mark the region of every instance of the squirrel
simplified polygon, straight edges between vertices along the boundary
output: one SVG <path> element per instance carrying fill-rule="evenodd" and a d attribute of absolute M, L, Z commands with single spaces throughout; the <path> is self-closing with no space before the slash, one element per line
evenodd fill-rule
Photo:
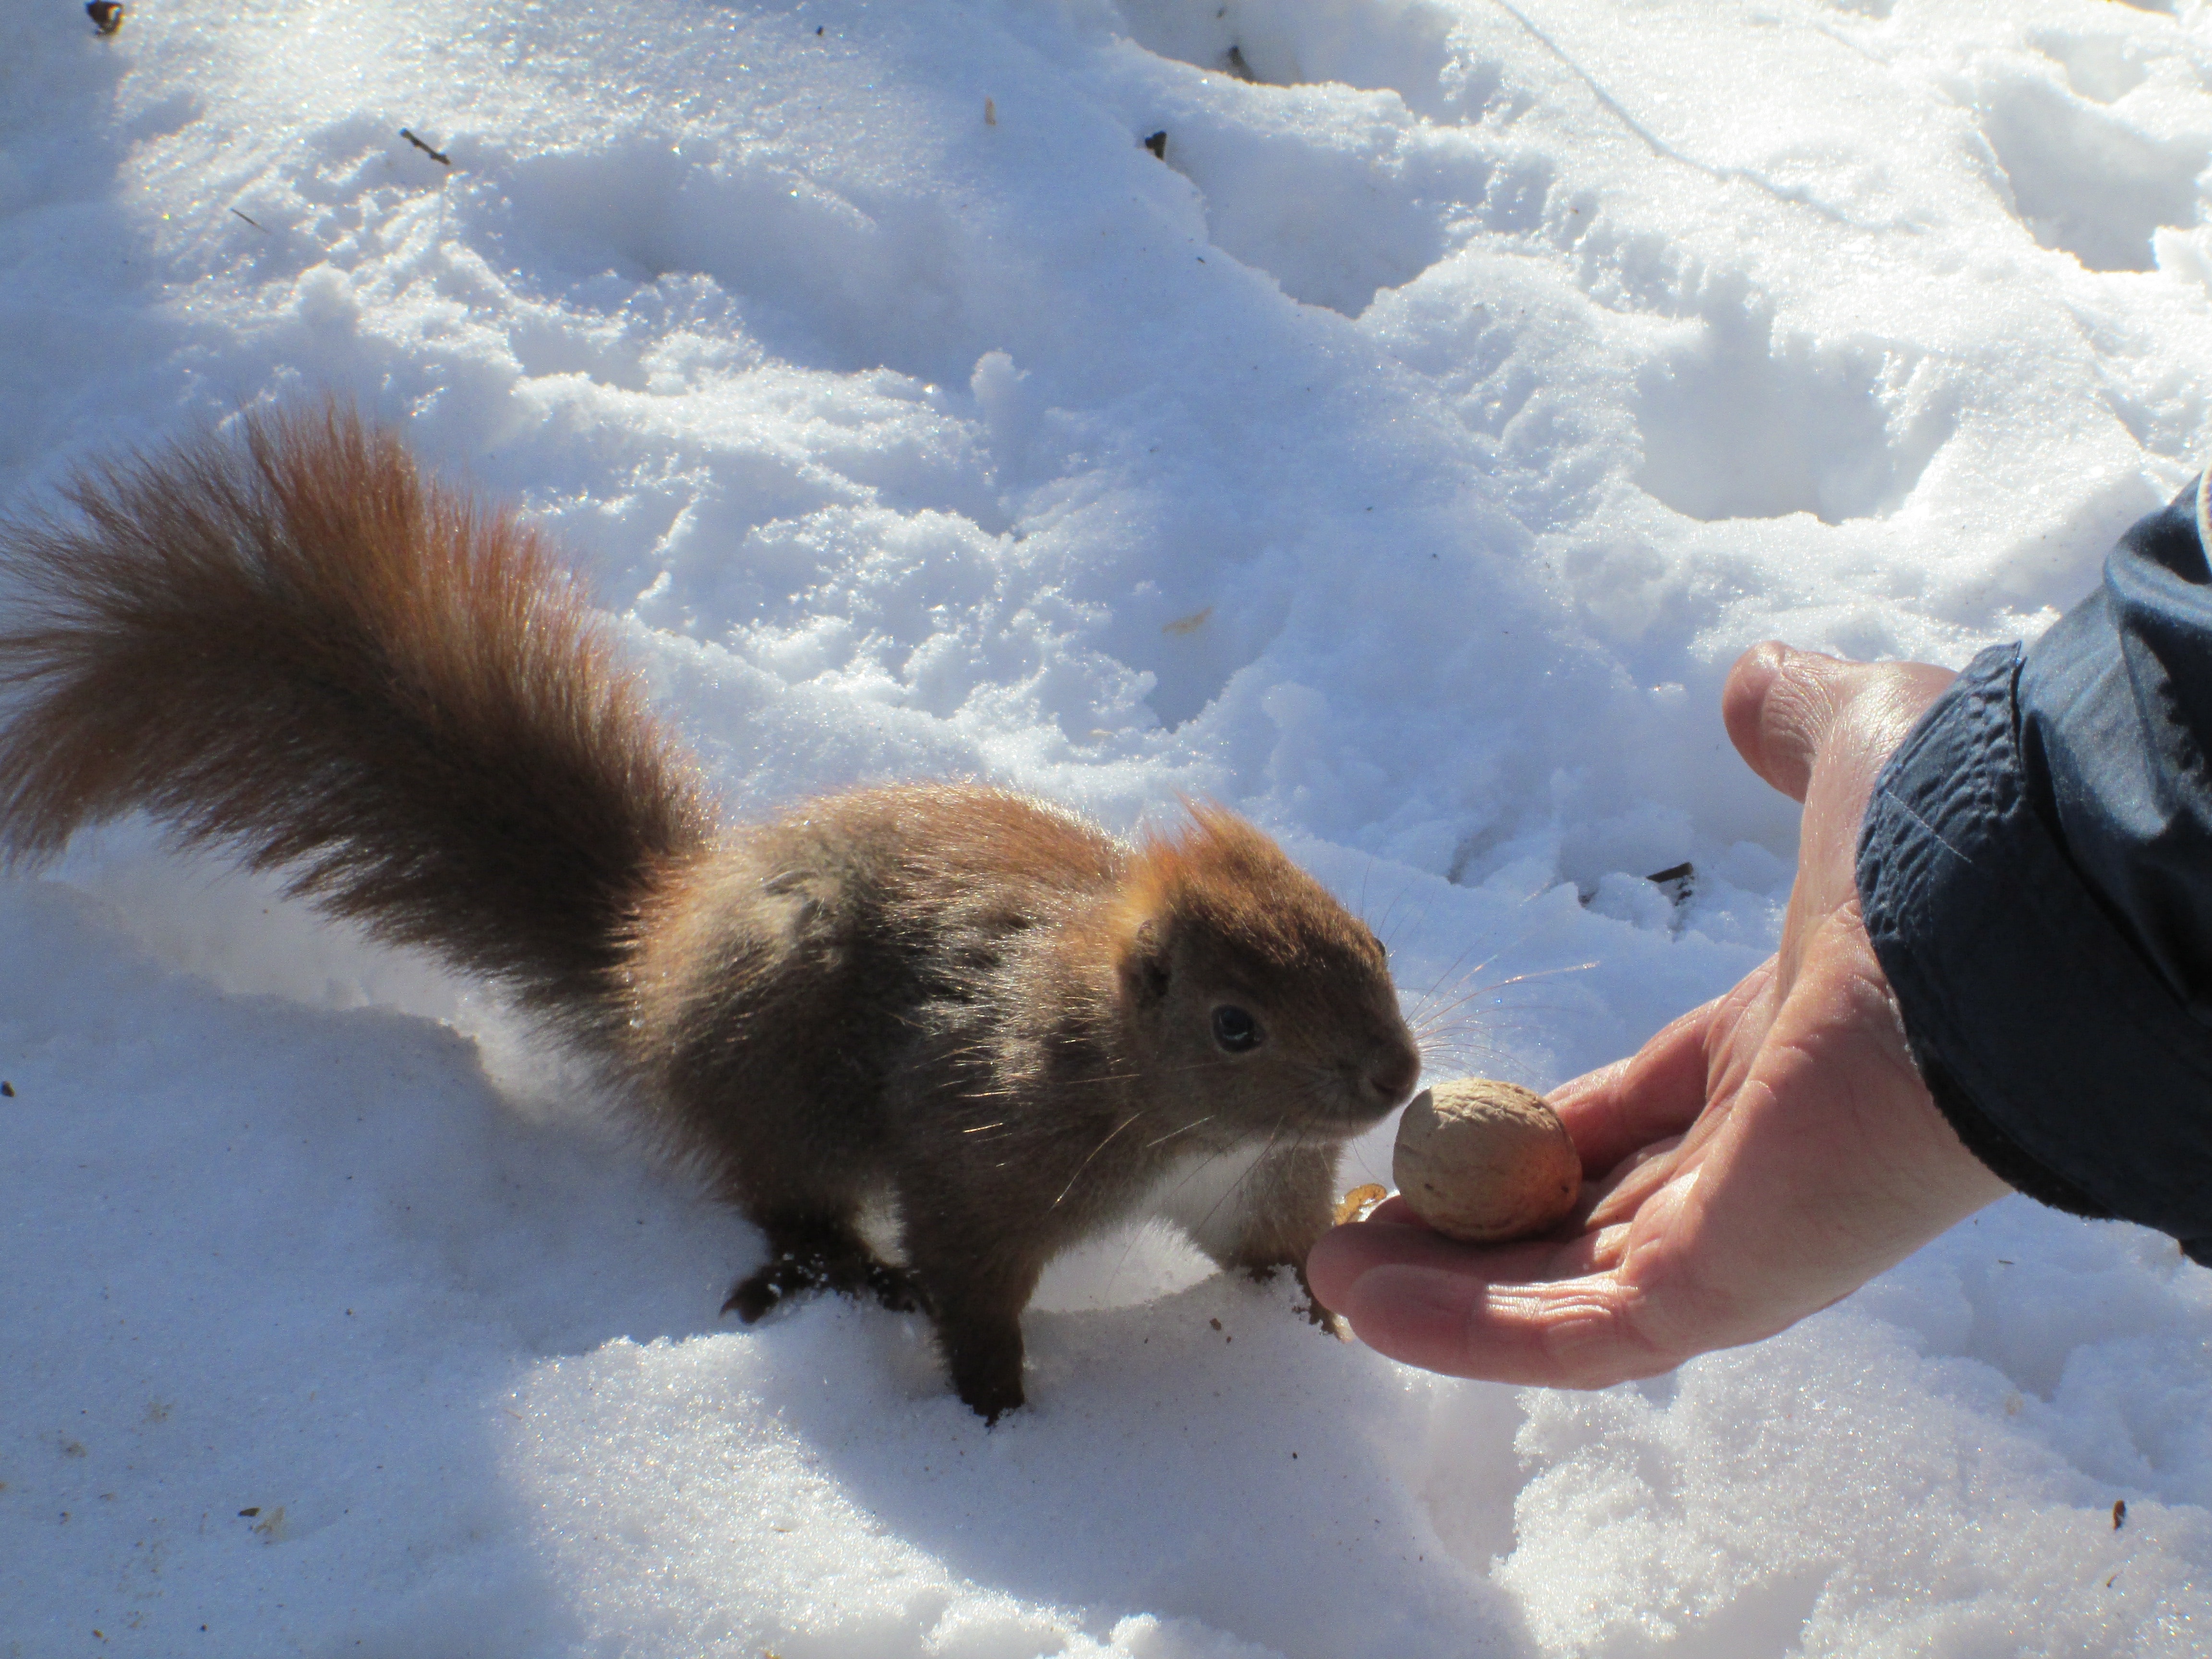
<path fill-rule="evenodd" d="M 766 1236 L 767 1262 L 737 1283 L 724 1308 L 750 1323 L 797 1293 L 821 1288 L 929 1316 L 958 1396 L 990 1422 L 1024 1402 L 1021 1313 L 1050 1256 L 1127 1216 L 1163 1213 L 1224 1267 L 1296 1270 L 1331 1219 L 1339 1149 L 1411 1097 L 1422 1065 L 1376 936 L 1252 824 L 1213 805 L 1132 846 L 1059 807 L 990 787 L 937 783 L 859 789 L 804 802 L 763 823 L 722 823 L 692 761 L 649 709 L 639 678 L 533 527 L 423 473 L 398 436 L 337 404 L 240 419 L 238 438 L 207 436 L 81 470 L 63 494 L 76 512 L 15 519 L 0 533 L 0 684 L 13 690 L 0 735 L 0 856 L 20 866 L 54 854 L 78 827 L 143 809 L 184 845 L 221 848 L 384 942 L 419 947 L 507 988 L 524 1008 L 599 1062 L 654 1139 L 694 1165 Z M 901 1261 L 880 1257 L 859 1227 L 864 1204 L 887 1196 L 898 1219 Z"/>

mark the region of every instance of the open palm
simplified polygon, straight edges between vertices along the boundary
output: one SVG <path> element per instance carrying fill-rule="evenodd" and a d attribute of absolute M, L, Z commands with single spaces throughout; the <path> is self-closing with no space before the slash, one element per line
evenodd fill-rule
<path fill-rule="evenodd" d="M 1458 1244 L 1427 1229 L 1396 1199 L 1317 1243 L 1308 1268 L 1316 1292 L 1377 1350 L 1433 1370 L 1522 1382 L 1590 1388 L 1666 1370 L 1701 1352 L 1759 1340 L 1833 1302 L 2008 1189 L 1960 1144 L 1919 1081 L 1889 989 L 1861 922 L 1853 868 L 1857 826 L 1881 765 L 1952 677 L 1924 664 L 1862 665 L 1764 645 L 1737 662 L 1723 696 L 1728 730 L 1747 762 L 1768 781 L 1805 804 L 1799 863 L 1778 952 L 1723 997 L 1674 1021 L 1633 1056 L 1567 1084 L 1551 1097 L 1593 1179 L 1574 1226 L 1544 1240 L 1492 1249 Z"/>

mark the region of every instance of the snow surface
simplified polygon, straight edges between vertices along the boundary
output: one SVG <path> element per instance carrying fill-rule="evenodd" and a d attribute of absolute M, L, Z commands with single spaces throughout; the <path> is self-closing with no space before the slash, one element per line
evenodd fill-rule
<path fill-rule="evenodd" d="M 1715 714 L 1721 672 L 1754 639 L 1946 660 L 2041 628 L 2092 584 L 2103 548 L 2193 473 L 2212 392 L 2211 6 L 2086 0 L 666 0 L 474 6 L 421 0 L 133 0 L 119 34 L 95 39 L 74 0 L 0 0 L 0 500 L 33 498 L 83 456 L 330 386 L 358 397 L 452 472 L 526 501 L 570 547 L 739 812 L 862 781 L 969 774 L 1044 793 L 1125 828 L 1192 793 L 1255 813 L 1390 938 L 1412 1004 L 1443 1021 L 1431 1064 L 1551 1083 L 1623 1052 L 1769 947 L 1790 872 L 1795 817 L 1736 763 Z M 46 875 L 0 888 L 0 1654 L 1305 1656 L 2199 1654 L 2212 1647 L 2212 1281 L 2158 1237 L 2005 1203 L 1783 1338 L 1594 1396 L 1441 1381 L 1315 1336 L 1274 1290 L 1225 1281 L 1163 1234 L 1120 1236 L 1057 1266 L 1028 1320 L 1033 1406 L 990 1433 L 950 1395 L 915 1320 L 822 1303 L 742 1333 L 715 1311 L 758 1238 L 626 1143 L 579 1074 L 471 988 L 332 930 L 215 866 L 167 858 L 142 824 L 88 838 Z M 1386 1133 L 1350 1161 L 1347 1182 L 1387 1170 Z M 1692 860 L 1686 899 L 1643 878 Z"/>

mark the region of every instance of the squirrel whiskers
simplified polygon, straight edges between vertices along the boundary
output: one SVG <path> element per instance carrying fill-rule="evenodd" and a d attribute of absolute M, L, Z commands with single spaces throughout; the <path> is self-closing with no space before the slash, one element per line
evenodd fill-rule
<path fill-rule="evenodd" d="M 74 514 L 16 520 L 0 531 L 0 684 L 12 691 L 0 736 L 0 852 L 18 864 L 52 854 L 79 826 L 143 809 L 188 843 L 222 848 L 335 915 L 495 981 L 621 1078 L 641 1114 L 767 1234 L 770 1255 L 726 1304 L 750 1322 L 793 1292 L 823 1287 L 930 1314 L 959 1395 L 988 1419 L 1022 1402 L 1020 1313 L 1052 1255 L 1132 1213 L 1163 1212 L 1224 1266 L 1296 1268 L 1329 1219 L 1340 1146 L 1410 1096 L 1420 1066 L 1375 937 L 1250 824 L 1214 806 L 1133 848 L 1048 804 L 975 785 L 925 785 L 858 791 L 803 803 L 766 822 L 726 823 L 562 569 L 528 526 L 423 477 L 400 441 L 337 407 L 243 421 L 240 441 L 205 440 L 88 471 L 66 492 Z M 902 1263 L 879 1259 L 856 1226 L 863 1205 L 883 1197 L 899 1217 Z"/>

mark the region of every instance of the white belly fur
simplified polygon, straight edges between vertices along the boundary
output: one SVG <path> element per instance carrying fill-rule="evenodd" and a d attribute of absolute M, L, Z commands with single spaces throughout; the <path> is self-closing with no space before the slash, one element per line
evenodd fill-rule
<path fill-rule="evenodd" d="M 1249 1204 L 1264 1182 L 1249 1177 L 1268 1147 L 1263 1140 L 1219 1153 L 1191 1153 L 1179 1159 L 1157 1181 L 1139 1206 L 1139 1212 L 1159 1217 L 1181 1227 L 1203 1251 L 1218 1257 L 1231 1250 L 1243 1232 Z"/>

